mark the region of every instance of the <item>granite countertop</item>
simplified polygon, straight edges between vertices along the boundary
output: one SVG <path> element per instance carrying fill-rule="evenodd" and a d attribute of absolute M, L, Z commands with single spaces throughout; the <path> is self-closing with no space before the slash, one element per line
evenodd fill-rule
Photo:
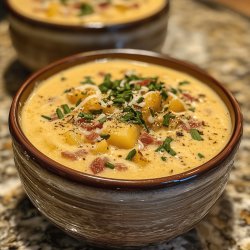
<path fill-rule="evenodd" d="M 211 212 L 191 231 L 167 243 L 142 249 L 147 250 L 250 250 L 250 114 L 250 19 L 219 6 L 208 4 L 208 1 L 188 0 L 173 0 L 172 5 L 169 26 L 169 31 L 163 52 L 172 56 L 190 61 L 205 69 L 229 88 L 240 103 L 244 117 L 244 135 L 238 155 L 226 190 Z M 8 250 L 57 250 L 92 249 L 66 235 L 47 221 L 33 206 L 25 194 L 20 183 L 14 164 L 8 127 L 8 114 L 12 96 L 18 87 L 30 73 L 17 61 L 15 52 L 12 47 L 8 32 L 8 22 L 0 15 L 0 101 L 1 105 L 0 114 L 0 250 Z"/>

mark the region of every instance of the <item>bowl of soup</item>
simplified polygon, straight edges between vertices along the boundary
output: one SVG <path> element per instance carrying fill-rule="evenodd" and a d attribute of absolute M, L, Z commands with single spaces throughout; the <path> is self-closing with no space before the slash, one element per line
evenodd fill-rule
<path fill-rule="evenodd" d="M 169 0 L 163 0 L 68 0 L 64 1 L 58 0 L 26 0 L 22 1 L 16 0 L 6 0 L 7 7 L 9 11 L 10 34 L 13 44 L 17 52 L 19 60 L 25 65 L 32 70 L 40 68 L 55 60 L 80 52 L 99 49 L 118 48 L 133 48 L 149 50 L 160 50 L 165 38 L 167 30 L 167 21 L 169 9 Z"/>
<path fill-rule="evenodd" d="M 61 60 L 37 72 L 26 81 L 17 93 L 11 106 L 9 124 L 12 137 L 15 162 L 26 193 L 40 212 L 56 225 L 67 233 L 92 245 L 120 248 L 145 246 L 171 239 L 191 229 L 206 215 L 221 195 L 227 182 L 242 135 L 242 116 L 238 104 L 232 95 L 217 81 L 195 66 L 157 53 L 127 49 L 121 50 L 108 50 L 84 53 Z"/>

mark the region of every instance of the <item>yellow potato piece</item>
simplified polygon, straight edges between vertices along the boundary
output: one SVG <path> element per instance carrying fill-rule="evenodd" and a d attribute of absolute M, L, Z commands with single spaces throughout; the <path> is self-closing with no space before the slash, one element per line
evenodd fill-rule
<path fill-rule="evenodd" d="M 128 149 L 133 148 L 137 142 L 139 135 L 139 130 L 138 126 L 131 124 L 121 123 L 117 123 L 110 121 L 109 121 L 105 123 L 103 132 L 110 135 L 110 138 L 106 141 L 110 144 L 119 148 Z"/>
<path fill-rule="evenodd" d="M 79 101 L 80 98 L 82 100 L 89 96 L 95 94 L 95 90 L 90 88 L 91 89 L 87 89 L 83 91 L 77 89 L 73 89 L 68 93 L 67 94 L 67 99 L 68 99 L 70 103 L 75 104 Z"/>
<path fill-rule="evenodd" d="M 47 148 L 51 151 L 53 151 L 57 149 L 57 144 L 51 140 L 48 140 L 48 138 L 44 138 L 44 142 Z"/>
<path fill-rule="evenodd" d="M 83 104 L 83 106 L 82 106 L 84 111 L 99 110 L 103 109 L 102 108 L 102 107 L 98 98 L 97 97 L 93 97 Z"/>
<path fill-rule="evenodd" d="M 79 133 L 72 131 L 66 131 L 68 132 L 64 133 L 64 138 L 67 144 L 72 145 L 79 145 L 83 143 L 84 141 L 84 137 Z"/>
<path fill-rule="evenodd" d="M 103 141 L 98 142 L 95 144 L 95 148 L 91 150 L 93 153 L 98 154 L 106 153 L 108 150 L 108 144 L 106 140 L 101 140 Z"/>
<path fill-rule="evenodd" d="M 144 105 L 143 110 L 147 111 L 150 107 L 153 111 L 160 111 L 161 109 L 161 105 L 162 99 L 161 95 L 159 91 L 151 91 L 153 92 L 149 92 L 145 97 L 145 107 Z"/>
<path fill-rule="evenodd" d="M 103 108 L 103 112 L 106 114 L 113 114 L 116 108 L 115 107 L 110 105 L 110 106 L 105 107 Z"/>
<path fill-rule="evenodd" d="M 149 92 L 145 97 L 145 105 L 142 109 L 143 118 L 148 124 L 148 119 L 151 114 L 150 109 L 155 112 L 160 111 L 162 106 L 162 99 L 161 95 L 159 91 L 151 91 L 153 92 Z"/>
<path fill-rule="evenodd" d="M 182 101 L 178 99 L 172 99 L 169 104 L 169 109 L 170 111 L 178 113 L 179 112 L 183 112 L 185 111 L 185 107 Z"/>
<path fill-rule="evenodd" d="M 148 160 L 144 157 L 142 153 L 138 152 L 137 153 L 134 157 L 133 160 L 134 164 L 135 163 L 142 167 L 145 167 L 149 162 L 149 160 Z"/>
<path fill-rule="evenodd" d="M 50 3 L 46 12 L 46 13 L 48 17 L 52 17 L 58 14 L 59 10 L 59 5 L 56 3 Z"/>
<path fill-rule="evenodd" d="M 122 12 L 126 12 L 128 10 L 128 6 L 126 6 L 122 4 L 116 4 L 115 8 L 117 9 L 115 10 Z"/>

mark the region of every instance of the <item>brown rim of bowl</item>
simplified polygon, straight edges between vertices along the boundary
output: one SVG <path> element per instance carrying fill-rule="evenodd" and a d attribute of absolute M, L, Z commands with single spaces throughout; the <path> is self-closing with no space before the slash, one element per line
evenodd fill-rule
<path fill-rule="evenodd" d="M 230 92 L 226 90 L 223 86 L 205 72 L 196 66 L 192 64 L 169 57 L 158 53 L 146 51 L 130 49 L 113 49 L 109 50 L 103 50 L 84 53 L 71 56 L 63 59 L 51 64 L 35 73 L 21 86 L 13 100 L 10 111 L 9 120 L 10 131 L 13 138 L 31 158 L 41 166 L 55 173 L 68 179 L 92 186 L 113 189 L 149 189 L 175 185 L 179 183 L 184 182 L 201 175 L 217 167 L 236 149 L 241 137 L 243 129 L 243 120 L 238 103 Z M 231 114 L 233 129 L 231 137 L 224 149 L 216 156 L 204 164 L 185 172 L 171 176 L 151 179 L 131 180 L 106 178 L 88 174 L 73 170 L 60 164 L 49 158 L 38 150 L 31 144 L 22 131 L 19 121 L 20 107 L 20 102 L 22 95 L 31 83 L 32 85 L 32 90 L 37 82 L 41 81 L 65 69 L 78 65 L 104 58 L 107 59 L 127 59 L 160 65 L 181 71 L 190 75 L 202 81 L 216 91 L 221 97 L 228 108 Z M 31 93 L 26 94 L 25 101 L 27 96 Z"/>
<path fill-rule="evenodd" d="M 9 3 L 9 0 L 4 0 L 5 5 L 10 13 L 21 20 L 31 24 L 34 26 L 38 26 L 49 29 L 58 30 L 71 31 L 100 32 L 107 31 L 114 32 L 120 30 L 132 29 L 136 28 L 141 25 L 145 25 L 145 23 L 152 21 L 156 19 L 161 16 L 165 15 L 169 12 L 170 4 L 170 0 L 166 0 L 165 3 L 164 7 L 155 13 L 149 16 L 142 19 L 137 20 L 125 23 L 105 25 L 105 24 L 99 26 L 89 25 L 68 25 L 55 23 L 51 23 L 44 21 L 37 20 L 24 15 L 15 10 L 13 6 Z"/>

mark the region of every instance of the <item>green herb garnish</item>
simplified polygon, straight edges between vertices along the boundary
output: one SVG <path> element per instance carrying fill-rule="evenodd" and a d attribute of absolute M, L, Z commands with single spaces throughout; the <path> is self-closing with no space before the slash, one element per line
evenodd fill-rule
<path fill-rule="evenodd" d="M 111 90 L 113 86 L 114 88 L 113 83 L 111 79 L 111 74 L 106 74 L 104 77 L 103 83 L 99 85 L 99 88 L 102 93 L 107 93 L 107 92 L 110 88 Z"/>
<path fill-rule="evenodd" d="M 190 129 L 190 131 L 191 137 L 195 140 L 200 141 L 204 140 L 203 139 L 200 134 L 198 130 L 196 129 Z"/>
<path fill-rule="evenodd" d="M 203 154 L 199 153 L 197 154 L 200 159 L 205 158 L 205 156 Z"/>
<path fill-rule="evenodd" d="M 108 134 L 101 134 L 100 136 L 101 138 L 106 140 L 110 138 L 110 135 Z"/>
<path fill-rule="evenodd" d="M 63 113 L 60 108 L 57 108 L 56 111 L 56 113 L 59 119 L 65 118 L 64 117 Z"/>
<path fill-rule="evenodd" d="M 191 110 L 189 111 L 195 112 L 196 108 L 195 110 L 195 107 L 191 107 L 187 110 Z"/>
<path fill-rule="evenodd" d="M 150 113 L 153 118 L 155 115 L 155 113 L 153 109 L 151 108 L 149 108 Z"/>
<path fill-rule="evenodd" d="M 76 103 L 76 107 L 79 106 L 79 105 L 82 101 L 82 99 L 79 99 Z"/>
<path fill-rule="evenodd" d="M 79 16 L 83 16 L 92 14 L 93 12 L 94 14 L 94 9 L 91 5 L 86 3 L 82 3 L 80 7 L 80 11 Z"/>
<path fill-rule="evenodd" d="M 165 151 L 169 153 L 170 155 L 175 156 L 176 154 L 176 153 L 171 147 L 171 145 L 170 145 L 173 140 L 171 137 L 167 137 L 161 146 L 159 146 L 155 151 L 157 152 L 161 151 L 159 152 L 163 152 Z"/>
<path fill-rule="evenodd" d="M 85 113 L 81 112 L 78 114 L 78 117 L 85 118 L 83 119 L 89 120 L 93 120 L 94 118 L 95 117 L 91 114 L 89 113 Z"/>
<path fill-rule="evenodd" d="M 118 104 L 122 104 L 126 102 L 124 98 L 116 98 L 112 100 L 114 103 Z"/>
<path fill-rule="evenodd" d="M 138 104 L 143 102 L 144 101 L 144 97 L 140 97 L 137 101 Z"/>
<path fill-rule="evenodd" d="M 123 111 L 127 113 L 121 117 L 121 121 L 124 122 L 126 122 L 136 124 L 143 126 L 146 130 L 147 131 L 149 132 L 149 130 L 147 126 L 145 121 L 144 121 L 142 116 L 142 112 L 134 110 L 132 107 L 128 106 Z"/>
<path fill-rule="evenodd" d="M 168 96 L 167 92 L 164 90 L 161 91 L 161 95 L 164 101 L 165 100 L 169 97 Z"/>
<path fill-rule="evenodd" d="M 98 120 L 101 124 L 102 123 L 106 122 L 107 118 L 106 116 Z"/>
<path fill-rule="evenodd" d="M 166 161 L 167 159 L 167 157 L 162 156 L 161 159 L 162 161 Z"/>
<path fill-rule="evenodd" d="M 69 0 L 60 0 L 61 4 L 66 5 L 68 1 Z"/>
<path fill-rule="evenodd" d="M 107 162 L 105 163 L 105 167 L 112 169 L 116 168 L 115 167 L 115 165 L 111 164 L 113 163 Z"/>
<path fill-rule="evenodd" d="M 136 149 L 132 149 L 134 150 L 131 150 L 128 154 L 126 158 L 126 160 L 132 161 L 132 160 L 136 154 L 137 153 Z"/>
<path fill-rule="evenodd" d="M 178 92 L 178 90 L 174 88 L 171 88 L 170 91 L 174 94 L 176 95 Z"/>
<path fill-rule="evenodd" d="M 68 105 L 66 104 L 65 104 L 61 105 L 61 106 L 64 112 L 64 114 L 69 114 L 71 111 Z"/>
<path fill-rule="evenodd" d="M 68 88 L 70 89 L 66 89 L 64 92 L 64 93 L 68 93 L 71 92 L 72 88 Z"/>
<path fill-rule="evenodd" d="M 104 113 L 103 112 L 103 110 L 101 109 L 99 110 L 90 110 L 91 114 L 96 115 Z"/>
<path fill-rule="evenodd" d="M 84 76 L 85 80 L 80 82 L 82 84 L 89 84 L 94 85 L 95 84 L 90 76 L 85 76 L 85 78 Z"/>
<path fill-rule="evenodd" d="M 41 117 L 50 121 L 51 119 L 52 121 L 52 118 L 48 116 L 44 115 L 41 115 Z"/>
<path fill-rule="evenodd" d="M 191 83 L 188 81 L 182 81 L 177 84 L 180 86 L 187 85 Z"/>
<path fill-rule="evenodd" d="M 163 117 L 163 124 L 162 122 L 163 126 L 168 127 L 170 123 L 170 119 L 172 118 L 176 118 L 175 117 L 173 114 L 169 113 L 167 115 L 166 113 Z"/>

